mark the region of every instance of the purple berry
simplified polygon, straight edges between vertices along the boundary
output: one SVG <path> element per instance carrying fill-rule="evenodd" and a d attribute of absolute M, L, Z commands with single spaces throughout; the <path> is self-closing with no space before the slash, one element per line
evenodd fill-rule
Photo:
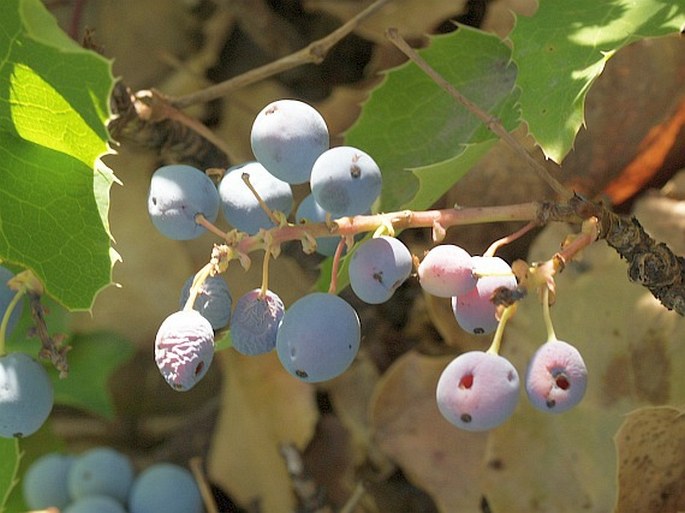
<path fill-rule="evenodd" d="M 179 391 L 186 391 L 191 389 L 200 381 L 207 371 L 213 358 L 214 350 L 214 331 L 209 321 L 195 310 L 182 310 L 172 314 L 165 319 L 158 330 L 155 342 L 155 361 L 163 377 L 172 388 Z"/>
<path fill-rule="evenodd" d="M 261 295 L 261 289 L 255 289 L 240 297 L 236 304 L 231 325 L 231 333 L 232 345 L 239 353 L 247 355 L 256 355 L 269 352 L 275 348 L 278 327 L 284 314 L 284 304 L 276 294 L 268 290 L 264 296 Z"/>
<path fill-rule="evenodd" d="M 576 348 L 566 342 L 558 340 L 551 340 L 540 346 L 530 361 L 526 374 L 525 387 L 529 400 L 534 407 L 545 412 L 559 413 L 568 410 L 580 402 L 584 395 L 587 383 L 587 369 L 582 357 Z"/>
<path fill-rule="evenodd" d="M 447 365 L 439 378 L 436 394 L 438 407 L 442 415 L 453 425 L 468 431 L 482 431 L 491 429 L 501 424 L 513 414 L 519 398 L 519 377 L 517 371 L 507 359 L 501 356 L 480 351 L 471 351 L 460 355 Z"/>
<path fill-rule="evenodd" d="M 496 316 L 496 306 L 492 301 L 492 296 L 498 288 L 503 287 L 510 289 L 516 288 L 517 282 L 510 266 L 505 261 L 498 257 L 485 257 L 476 256 L 472 257 L 474 269 L 480 276 L 475 287 L 465 294 L 459 295 L 452 298 L 452 309 L 458 324 L 466 331 L 477 335 L 493 333 L 496 329 L 499 322 Z"/>
<path fill-rule="evenodd" d="M 220 276 L 208 276 L 202 285 L 194 303 L 193 308 L 201 313 L 204 317 L 208 319 L 214 330 L 220 330 L 228 325 L 231 317 L 232 297 L 226 281 Z M 191 275 L 186 281 L 182 290 L 180 301 L 180 307 L 183 308 L 189 296 L 191 288 L 195 275 Z"/>
<path fill-rule="evenodd" d="M 477 279 L 473 272 L 473 263 L 471 255 L 461 247 L 449 244 L 434 246 L 424 257 L 417 269 L 421 287 L 428 293 L 438 297 L 452 297 L 467 293 L 476 286 Z"/>

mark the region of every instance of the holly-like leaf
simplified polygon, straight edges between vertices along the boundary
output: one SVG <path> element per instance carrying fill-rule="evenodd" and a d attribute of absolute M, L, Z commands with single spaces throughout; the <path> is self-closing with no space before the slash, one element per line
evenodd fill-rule
<path fill-rule="evenodd" d="M 584 122 L 584 105 L 586 96 L 593 82 L 602 72 L 606 62 L 616 51 L 637 40 L 677 33 L 685 22 L 685 2 L 681 0 L 608 0 L 604 1 L 582 0 L 570 2 L 563 0 L 543 0 L 533 17 L 519 17 L 510 37 L 513 44 L 513 59 L 518 67 L 517 84 L 521 90 L 520 102 L 522 118 L 548 158 L 560 163 L 572 148 L 575 137 Z"/>
<path fill-rule="evenodd" d="M 17 475 L 21 456 L 18 439 L 14 438 L 0 438 L 0 513 L 6 512 L 6 504 L 11 493 L 18 481 Z"/>
<path fill-rule="evenodd" d="M 111 171 L 99 163 L 98 158 L 108 151 L 108 136 L 105 123 L 109 115 L 108 99 L 113 83 L 110 62 L 94 52 L 82 48 L 64 34 L 39 0 L 6 0 L 0 4 L 0 175 L 0 258 L 32 270 L 43 282 L 49 294 L 68 309 L 85 310 L 90 308 L 96 293 L 111 282 L 111 267 L 117 255 L 111 250 L 107 213 L 109 209 L 109 189 L 115 178 Z"/>
<path fill-rule="evenodd" d="M 382 85 L 374 90 L 356 123 L 346 134 L 345 143 L 367 151 L 382 169 L 384 183 L 380 208 L 385 211 L 401 209 L 410 204 L 416 209 L 427 208 L 459 179 L 474 164 L 474 153 L 470 145 L 479 145 L 496 138 L 483 123 L 442 89 L 416 65 L 408 63 L 388 72 Z M 511 62 L 509 48 L 496 36 L 462 25 L 452 34 L 431 38 L 430 46 L 418 53 L 467 98 L 492 115 L 500 118 L 507 129 L 514 129 L 518 123 L 514 87 L 516 68 Z M 451 160 L 449 167 L 441 166 L 439 172 L 431 166 Z M 460 164 L 462 158 L 468 161 L 467 165 Z"/>

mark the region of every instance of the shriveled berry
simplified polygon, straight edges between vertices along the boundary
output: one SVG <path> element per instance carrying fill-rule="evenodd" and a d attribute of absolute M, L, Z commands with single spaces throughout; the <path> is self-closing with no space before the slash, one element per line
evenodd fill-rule
<path fill-rule="evenodd" d="M 209 276 L 202 285 L 194 303 L 193 308 L 201 313 L 204 317 L 208 319 L 214 330 L 219 330 L 227 326 L 230 322 L 232 302 L 232 297 L 227 284 L 223 277 L 219 276 Z M 183 308 L 189 296 L 195 274 L 187 279 L 182 290 L 180 300 L 180 307 Z"/>
<path fill-rule="evenodd" d="M 231 327 L 231 337 L 233 347 L 242 354 L 249 355 L 256 355 L 269 352 L 275 348 L 278 327 L 284 314 L 284 305 L 279 296 L 268 289 L 263 296 L 260 289 L 255 289 L 240 297 L 236 304 Z"/>
<path fill-rule="evenodd" d="M 155 361 L 163 377 L 172 388 L 179 391 L 187 391 L 194 387 L 205 375 L 212 361 L 214 352 L 214 331 L 209 321 L 195 310 L 182 310 L 172 314 L 165 319 L 158 330 L 155 342 Z"/>

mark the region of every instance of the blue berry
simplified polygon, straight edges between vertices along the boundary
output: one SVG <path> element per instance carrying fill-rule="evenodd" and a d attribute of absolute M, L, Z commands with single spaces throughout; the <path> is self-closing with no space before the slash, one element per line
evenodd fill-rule
<path fill-rule="evenodd" d="M 325 222 L 327 212 L 319 205 L 316 202 L 311 192 L 299 204 L 295 215 L 297 224 L 306 221 L 312 223 Z M 331 236 L 329 237 L 316 237 L 316 252 L 325 256 L 333 256 L 341 239 L 341 236 Z"/>
<path fill-rule="evenodd" d="M 138 476 L 133 484 L 130 495 L 128 505 L 130 513 L 203 513 L 203 504 L 199 489 L 191 473 L 183 467 L 168 463 L 158 463 L 147 468 Z"/>
<path fill-rule="evenodd" d="M 46 421 L 52 409 L 54 400 L 53 386 L 47 372 L 43 366 L 28 355 L 20 352 L 13 352 L 0 357 L 0 437 L 26 437 L 37 431 Z"/>
<path fill-rule="evenodd" d="M 251 131 L 251 146 L 256 159 L 272 174 L 283 181 L 293 184 L 306 183 L 309 179 L 314 162 L 329 146 L 329 133 L 325 121 L 318 111 L 308 104 L 298 100 L 282 99 L 269 104 L 256 116 Z"/>
<path fill-rule="evenodd" d="M 152 176 L 148 198 L 148 212 L 155 227 L 165 236 L 174 240 L 188 240 L 196 238 L 206 232 L 206 228 L 196 223 L 196 216 L 201 213 L 211 222 L 215 221 L 218 215 L 220 202 L 216 187 L 210 178 L 200 170 L 188 165 L 168 165 L 158 169 Z"/>
<path fill-rule="evenodd" d="M 358 351 L 360 343 L 360 322 L 357 314 L 351 305 L 337 295 L 319 292 L 315 292 L 304 296 L 291 305 L 286 311 L 278 329 L 276 347 L 279 358 L 285 369 L 291 374 L 304 381 L 312 383 L 331 379 L 339 375 L 347 369 L 354 359 Z"/>
<path fill-rule="evenodd" d="M 243 180 L 242 175 L 248 173 L 250 182 L 261 198 L 271 210 L 283 212 L 287 216 L 291 212 L 293 205 L 292 191 L 289 184 L 277 178 L 270 173 L 259 162 L 252 162 L 229 168 L 219 184 L 218 190 L 221 200 L 223 214 L 227 222 L 239 230 L 251 234 L 255 234 L 261 229 L 268 229 L 276 226 L 260 205 L 256 197 Z"/>
<path fill-rule="evenodd" d="M 317 203 L 334 217 L 350 216 L 363 214 L 369 211 L 381 192 L 382 179 L 380 169 L 376 163 L 368 154 L 357 148 L 346 146 L 341 146 L 329 149 L 319 156 L 313 166 L 310 181 L 311 191 Z"/>
<path fill-rule="evenodd" d="M 68 487 L 71 497 L 75 500 L 94 495 L 104 495 L 112 498 L 123 504 L 127 500 L 134 477 L 134 468 L 128 456 L 112 448 L 103 446 L 90 449 L 78 456 L 71 466 L 68 476 Z"/>
<path fill-rule="evenodd" d="M 411 275 L 412 265 L 412 257 L 407 247 L 400 240 L 385 235 L 362 242 L 352 255 L 349 266 L 349 277 L 352 290 L 362 301 L 372 304 L 382 303 L 390 299 L 396 290 Z"/>
<path fill-rule="evenodd" d="M 74 456 L 54 452 L 43 455 L 31 463 L 24 476 L 22 483 L 22 490 L 25 503 L 32 510 L 42 510 L 52 506 L 63 510 L 70 503 L 71 499 L 68 489 L 67 482 L 68 474 L 72 465 L 75 460 Z"/>
<path fill-rule="evenodd" d="M 204 377 L 212 361 L 214 353 L 214 332 L 209 321 L 195 310 L 181 310 L 170 315 L 162 323 L 157 333 L 155 343 L 155 361 L 163 377 L 171 387 L 178 391 L 186 391 L 191 389 Z"/>

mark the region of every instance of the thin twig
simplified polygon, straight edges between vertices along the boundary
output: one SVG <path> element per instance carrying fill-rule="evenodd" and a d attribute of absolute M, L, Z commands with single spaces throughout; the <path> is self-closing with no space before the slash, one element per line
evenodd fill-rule
<path fill-rule="evenodd" d="M 511 146 L 514 151 L 521 156 L 538 175 L 543 180 L 565 201 L 573 197 L 573 193 L 550 174 L 548 170 L 530 155 L 526 150 L 504 127 L 499 119 L 483 110 L 463 95 L 449 82 L 433 68 L 406 42 L 395 28 L 389 28 L 386 33 L 388 39 L 438 85 L 480 120 L 481 120 L 488 129 Z"/>
<path fill-rule="evenodd" d="M 305 64 L 318 64 L 322 62 L 332 47 L 353 31 L 366 19 L 376 12 L 390 0 L 377 0 L 337 29 L 326 36 L 310 44 L 304 48 L 270 63 L 196 92 L 176 97 L 167 97 L 167 101 L 176 108 L 182 109 L 200 103 L 204 103 L 221 98 L 236 90 Z"/>
<path fill-rule="evenodd" d="M 251 182 L 249 173 L 243 172 L 241 176 L 243 181 L 257 200 L 259 204 L 262 209 L 267 215 L 272 222 L 277 226 L 281 224 L 278 218 L 264 200 Z"/>
<path fill-rule="evenodd" d="M 202 460 L 198 457 L 192 457 L 189 462 L 191 471 L 200 490 L 202 499 L 208 513 L 220 513 L 216 505 L 213 494 L 202 469 Z"/>

